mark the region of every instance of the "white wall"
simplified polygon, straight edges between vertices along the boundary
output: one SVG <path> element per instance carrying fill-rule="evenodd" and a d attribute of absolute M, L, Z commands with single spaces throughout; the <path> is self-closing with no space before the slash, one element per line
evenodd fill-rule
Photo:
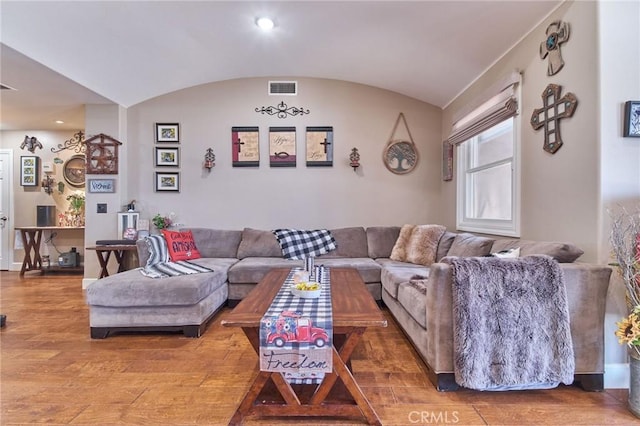
<path fill-rule="evenodd" d="M 583 261 L 595 261 L 597 257 L 598 191 L 598 169 L 599 153 L 597 131 L 597 69 L 593 65 L 596 59 L 596 3 L 592 2 L 565 3 L 546 19 L 447 107 L 443 113 L 443 138 L 447 137 L 450 131 L 454 114 L 498 80 L 513 70 L 519 70 L 523 74 L 520 110 L 521 138 L 521 239 L 572 241 L 584 250 Z M 542 130 L 535 131 L 529 122 L 534 109 L 542 107 L 542 94 L 549 83 L 562 85 L 562 94 L 573 92 L 579 101 L 573 117 L 561 120 L 560 129 L 564 145 L 553 155 L 543 150 L 544 135 Z M 554 76 L 547 76 L 547 61 L 540 58 L 539 47 L 545 36 L 546 29 L 551 22 L 559 19 L 569 22 L 571 26 L 570 39 L 561 46 L 564 68 Z M 443 203 L 442 222 L 455 229 L 455 180 L 442 183 Z"/>
<path fill-rule="evenodd" d="M 228 229 L 290 227 L 326 227 L 392 225 L 435 221 L 439 211 L 440 151 L 440 109 L 402 95 L 368 86 L 333 80 L 284 77 L 299 81 L 299 96 L 267 96 L 268 78 L 241 79 L 203 85 L 165 95 L 129 108 L 127 147 L 129 158 L 127 189 L 145 218 L 175 211 L 178 222 L 188 226 L 205 226 Z M 154 167 L 154 126 L 156 122 L 180 122 L 181 189 L 179 193 L 154 193 L 154 171 L 163 169 Z M 420 158 L 417 168 L 407 175 L 394 175 L 383 166 L 382 154 L 400 112 L 404 113 L 412 136 L 418 147 Z M 233 168 L 231 164 L 231 126 L 260 126 L 260 168 Z M 296 126 L 298 166 L 294 168 L 270 168 L 268 158 L 268 126 Z M 334 167 L 305 167 L 305 126 L 334 126 Z M 309 109 L 310 114 L 283 119 L 254 112 L 256 108 L 276 105 L 282 101 L 289 105 Z M 209 173 L 203 170 L 204 153 L 211 146 L 216 156 L 216 167 Z M 349 157 L 352 147 L 357 147 L 361 155 L 361 168 L 355 173 L 349 165 Z M 401 131 L 395 136 L 409 137 L 400 125 Z"/>
<path fill-rule="evenodd" d="M 640 138 L 622 138 L 624 102 L 630 100 L 640 100 L 640 3 L 632 1 L 599 2 L 598 42 L 600 83 L 598 93 L 599 97 L 600 181 L 600 208 L 601 222 L 599 228 L 600 248 L 597 259 L 602 263 L 609 262 L 610 250 L 609 236 L 610 222 L 607 209 L 618 211 L 623 206 L 633 209 L 640 206 Z M 628 374 L 618 368 L 618 364 L 627 362 L 627 351 L 625 347 L 618 344 L 614 335 L 615 323 L 626 314 L 623 284 L 618 274 L 614 273 L 609 290 L 605 323 L 605 339 L 607 347 L 606 361 L 609 365 L 608 371 L 611 375 L 616 374 L 623 380 L 628 380 Z"/>
<path fill-rule="evenodd" d="M 13 180 L 14 184 L 13 193 L 13 215 L 10 219 L 11 230 L 17 226 L 36 226 L 36 205 L 51 205 L 56 206 L 57 213 L 64 213 L 68 208 L 69 203 L 65 197 L 79 189 L 71 187 L 63 178 L 63 164 L 54 164 L 55 170 L 50 176 L 55 179 L 54 190 L 51 195 L 47 194 L 40 184 L 44 176 L 42 172 L 42 162 L 54 163 L 56 158 L 64 162 L 76 155 L 82 155 L 72 150 L 63 150 L 54 154 L 51 149 L 56 149 L 66 141 L 74 138 L 74 131 L 58 131 L 23 130 L 19 131 L 0 131 L 0 148 L 13 149 Z M 82 254 L 82 248 L 84 244 L 83 231 L 60 231 L 51 243 L 45 244 L 44 241 L 50 236 L 49 232 L 44 234 L 41 249 L 41 254 L 49 254 L 53 260 L 57 259 L 57 250 L 61 252 L 69 251 L 71 247 L 76 247 Z M 20 156 L 36 155 L 40 160 L 39 182 L 37 187 L 26 187 L 20 186 Z M 43 145 L 43 149 L 37 148 L 33 154 L 26 149 L 21 149 L 20 146 L 26 135 L 37 138 Z M 19 270 L 24 256 L 24 250 L 13 250 L 13 264 L 9 266 L 11 270 Z M 58 191 L 58 182 L 63 182 L 65 185 L 63 194 Z M 14 248 L 15 235 L 12 231 L 10 238 L 10 246 Z"/>

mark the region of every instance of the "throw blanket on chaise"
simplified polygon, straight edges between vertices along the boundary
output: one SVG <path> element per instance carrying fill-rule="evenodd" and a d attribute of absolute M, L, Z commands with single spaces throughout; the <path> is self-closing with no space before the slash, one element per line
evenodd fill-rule
<path fill-rule="evenodd" d="M 461 386 L 478 390 L 500 390 L 556 387 L 560 382 L 572 384 L 575 364 L 569 324 L 568 304 L 562 271 L 556 261 L 547 256 L 530 256 L 517 259 L 501 259 L 489 257 L 446 258 L 442 261 L 453 266 L 453 340 L 455 381 Z"/>

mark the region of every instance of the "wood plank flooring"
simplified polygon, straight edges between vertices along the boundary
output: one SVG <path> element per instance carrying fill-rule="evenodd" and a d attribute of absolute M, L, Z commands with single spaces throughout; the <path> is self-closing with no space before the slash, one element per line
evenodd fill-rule
<path fill-rule="evenodd" d="M 76 275 L 27 275 L 22 280 L 15 272 L 1 272 L 0 312 L 7 315 L 7 326 L 0 331 L 0 424 L 151 425 L 226 425 L 255 374 L 257 358 L 240 329 L 222 327 L 219 322 L 230 311 L 226 308 L 215 319 L 201 338 L 193 339 L 177 334 L 116 335 L 100 341 L 89 338 L 88 310 L 81 287 L 81 277 Z M 518 392 L 478 392 L 465 390 L 445 393 L 437 392 L 425 376 L 421 361 L 387 311 L 388 328 L 370 328 L 354 354 L 352 365 L 356 378 L 385 425 L 414 425 L 437 424 L 462 425 L 631 425 L 640 423 L 626 408 L 627 390 L 608 390 L 598 393 L 585 392 L 572 386 L 563 386 L 553 390 Z M 250 419 L 246 424 L 265 425 L 303 424 L 295 419 L 270 420 Z M 304 424 L 336 425 L 343 424 L 362 424 L 361 420 L 333 421 L 328 419 L 312 422 L 305 419 Z"/>

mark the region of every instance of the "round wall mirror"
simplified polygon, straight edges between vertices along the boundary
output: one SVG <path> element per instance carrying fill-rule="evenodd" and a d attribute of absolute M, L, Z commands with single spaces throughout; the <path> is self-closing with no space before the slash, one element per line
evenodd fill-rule
<path fill-rule="evenodd" d="M 81 188 L 85 186 L 85 180 L 86 160 L 84 155 L 75 155 L 65 162 L 63 169 L 63 175 L 66 182 L 71 186 L 77 188 Z"/>

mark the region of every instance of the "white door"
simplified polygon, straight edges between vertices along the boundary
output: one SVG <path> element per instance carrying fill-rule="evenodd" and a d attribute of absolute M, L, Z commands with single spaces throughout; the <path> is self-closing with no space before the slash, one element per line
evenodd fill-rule
<path fill-rule="evenodd" d="M 2 149 L 0 152 L 0 270 L 9 270 L 10 240 L 10 233 L 11 225 L 10 208 L 11 196 L 10 192 L 11 186 L 11 178 L 12 150 Z"/>

